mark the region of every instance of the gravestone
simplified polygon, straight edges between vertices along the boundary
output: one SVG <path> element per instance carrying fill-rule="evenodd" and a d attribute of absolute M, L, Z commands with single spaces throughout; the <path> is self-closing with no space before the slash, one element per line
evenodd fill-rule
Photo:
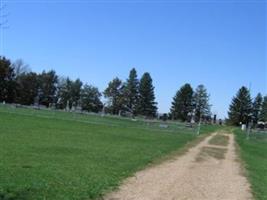
<path fill-rule="evenodd" d="M 246 124 L 242 124 L 241 126 L 241 130 L 244 131 L 246 130 Z"/>
<path fill-rule="evenodd" d="M 160 124 L 159 127 L 162 128 L 168 128 L 168 125 L 166 124 Z"/>
<path fill-rule="evenodd" d="M 69 99 L 66 104 L 66 109 L 65 107 L 66 111 L 69 111 L 70 107 L 69 106 Z"/>

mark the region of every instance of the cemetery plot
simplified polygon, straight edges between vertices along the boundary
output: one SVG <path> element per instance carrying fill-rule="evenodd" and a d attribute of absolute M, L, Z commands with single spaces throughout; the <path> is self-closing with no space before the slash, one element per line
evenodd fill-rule
<path fill-rule="evenodd" d="M 246 132 L 243 132 L 236 128 L 235 132 L 236 136 L 236 140 L 240 148 L 241 158 L 244 160 L 249 180 L 251 183 L 251 185 L 255 199 L 262 200 L 267 199 L 267 177 L 266 173 L 267 159 L 267 135 L 265 132 L 261 131 L 256 132 L 252 132 L 248 138 Z"/>
<path fill-rule="evenodd" d="M 0 107 L 0 156 L 1 160 L 0 169 L 0 199 L 40 200 L 47 199 L 94 199 L 115 188 L 127 177 L 144 168 L 149 164 L 163 157 L 171 152 L 176 151 L 181 148 L 186 144 L 196 138 L 195 132 L 190 129 L 179 128 L 174 124 L 168 125 L 173 127 L 172 129 L 159 127 L 160 122 L 154 122 L 148 125 L 145 121 L 135 121 L 111 117 L 103 117 L 96 115 L 83 115 L 72 113 L 43 110 L 4 107 Z M 208 126 L 203 126 L 202 133 L 207 133 L 215 130 L 218 127 Z"/>

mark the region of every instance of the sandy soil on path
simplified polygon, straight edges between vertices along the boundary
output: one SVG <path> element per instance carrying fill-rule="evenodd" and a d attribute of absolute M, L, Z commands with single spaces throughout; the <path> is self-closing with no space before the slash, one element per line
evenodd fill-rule
<path fill-rule="evenodd" d="M 252 199 L 252 196 L 250 192 L 250 186 L 246 178 L 242 175 L 240 163 L 236 161 L 237 157 L 234 142 L 234 136 L 231 134 L 227 134 L 229 140 L 226 146 L 211 145 L 208 141 L 218 133 L 214 133 L 206 138 L 200 143 L 191 149 L 182 156 L 179 156 L 173 160 L 167 161 L 159 165 L 146 169 L 135 174 L 135 176 L 126 180 L 118 190 L 104 197 L 105 200 L 186 200 L 192 199 L 197 200 L 242 200 Z"/>

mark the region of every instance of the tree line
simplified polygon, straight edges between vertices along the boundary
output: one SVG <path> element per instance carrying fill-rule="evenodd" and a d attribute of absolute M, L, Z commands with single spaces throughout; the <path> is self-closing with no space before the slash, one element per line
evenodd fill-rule
<path fill-rule="evenodd" d="M 233 125 L 237 125 L 244 124 L 248 125 L 250 124 L 254 126 L 255 127 L 260 121 L 263 122 L 267 122 L 267 95 L 265 96 L 264 96 L 260 93 L 257 94 L 255 98 L 251 98 L 250 90 L 246 87 L 242 86 L 238 91 L 236 95 L 233 98 L 229 108 L 228 117 L 228 122 Z"/>
<path fill-rule="evenodd" d="M 24 64 L 22 60 L 19 60 L 13 63 L 10 60 L 0 56 L 0 102 L 15 103 L 25 105 L 41 105 L 47 107 L 54 107 L 58 109 L 64 109 L 68 110 L 73 109 L 79 109 L 90 112 L 99 112 L 104 111 L 116 115 L 123 113 L 129 113 L 132 115 L 141 115 L 152 118 L 157 116 L 157 104 L 155 100 L 153 81 L 149 73 L 145 72 L 139 81 L 136 70 L 134 68 L 130 71 L 129 78 L 124 82 L 118 78 L 115 78 L 109 82 L 108 86 L 103 93 L 101 93 L 97 87 L 88 84 L 84 84 L 80 79 L 72 80 L 71 79 L 58 76 L 54 70 L 44 71 L 40 74 L 31 71 L 28 66 Z M 101 100 L 102 95 L 108 100 L 105 105 Z"/>
<path fill-rule="evenodd" d="M 124 82 L 118 78 L 114 78 L 111 82 L 109 82 L 108 86 L 103 93 L 104 97 L 108 99 L 107 105 L 107 109 L 109 113 L 116 114 L 121 114 L 121 112 L 127 113 L 133 115 L 140 115 L 152 118 L 156 117 L 157 111 L 157 103 L 155 100 L 155 95 L 154 90 L 153 81 L 149 73 L 144 73 L 139 81 L 135 67 L 130 71 L 128 79 Z"/>
<path fill-rule="evenodd" d="M 13 63 L 4 57 L 0 57 L 0 102 L 15 103 L 25 105 L 33 105 L 38 104 L 47 107 L 53 106 L 59 109 L 71 109 L 79 105 L 81 109 L 93 112 L 97 112 L 103 107 L 101 100 L 100 101 L 101 94 L 96 87 L 87 84 L 83 84 L 79 79 L 73 80 L 67 78 L 59 77 L 54 70 L 44 71 L 40 74 L 31 71 L 28 66 L 24 64 L 22 60 L 19 60 Z"/>
<path fill-rule="evenodd" d="M 13 63 L 4 57 L 0 57 L 0 102 L 15 103 L 25 105 L 41 105 L 47 107 L 54 107 L 58 109 L 64 109 L 68 110 L 75 109 L 79 109 L 90 112 L 99 112 L 104 111 L 116 115 L 128 114 L 132 116 L 141 115 L 150 118 L 156 117 L 157 113 L 157 103 L 155 100 L 155 96 L 153 82 L 151 75 L 146 71 L 139 79 L 135 67 L 130 71 L 129 76 L 125 82 L 117 77 L 110 81 L 102 94 L 97 87 L 88 84 L 84 84 L 80 79 L 73 80 L 58 76 L 54 70 L 44 71 L 40 74 L 31 71 L 28 66 L 24 64 L 22 60 L 18 60 Z M 211 114 L 210 110 L 209 97 L 204 85 L 199 85 L 194 92 L 190 84 L 185 84 L 177 92 L 173 100 L 171 109 L 168 117 L 171 119 L 184 121 L 188 120 L 188 117 L 194 115 L 196 120 L 209 117 Z M 101 100 L 102 96 L 107 100 L 104 104 Z"/>
<path fill-rule="evenodd" d="M 198 121 L 200 120 L 211 121 L 211 106 L 209 103 L 209 95 L 205 86 L 201 84 L 201 85 L 197 86 L 196 90 L 194 91 L 190 84 L 188 83 L 187 83 L 181 87 L 176 93 L 176 94 L 173 99 L 171 108 L 170 113 L 170 118 L 174 120 L 187 121 L 192 121 L 190 120 Z"/>
<path fill-rule="evenodd" d="M 57 109 L 75 110 L 79 109 L 83 111 L 94 112 L 104 112 L 116 115 L 129 115 L 134 116 L 141 115 L 149 118 L 153 118 L 157 116 L 157 101 L 156 103 L 152 77 L 146 72 L 139 79 L 135 67 L 130 71 L 128 79 L 124 81 L 117 77 L 110 81 L 106 89 L 101 93 L 97 87 L 84 83 L 79 79 L 73 80 L 58 76 L 54 70 L 46 71 L 39 73 L 32 72 L 27 65 L 24 64 L 22 60 L 18 60 L 13 63 L 10 60 L 0 56 L 0 102 L 14 103 L 25 105 L 41 105 L 47 107 L 53 107 Z M 200 85 L 194 90 L 190 84 L 186 83 L 177 91 L 173 98 L 170 112 L 164 116 L 171 120 L 189 121 L 212 120 L 211 107 L 209 100 L 209 95 L 204 85 Z M 264 97 L 259 93 L 253 100 L 247 87 L 241 87 L 233 99 L 228 111 L 228 123 L 236 125 L 252 122 L 255 126 L 259 121 L 267 121 L 267 96 Z M 102 96 L 107 100 L 104 104 L 101 100 Z M 216 122 L 216 115 L 214 119 Z"/>

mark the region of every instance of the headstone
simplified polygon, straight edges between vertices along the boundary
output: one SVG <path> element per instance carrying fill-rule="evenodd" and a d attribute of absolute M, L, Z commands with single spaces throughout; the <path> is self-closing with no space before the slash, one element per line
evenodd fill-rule
<path fill-rule="evenodd" d="M 168 128 L 168 125 L 166 124 L 160 124 L 159 127 L 162 128 Z"/>
<path fill-rule="evenodd" d="M 71 110 L 72 112 L 76 111 L 76 106 L 73 106 L 72 104 Z"/>
<path fill-rule="evenodd" d="M 66 111 L 69 111 L 69 107 L 70 109 L 69 104 L 69 99 L 66 104 Z"/>
<path fill-rule="evenodd" d="M 217 115 L 214 115 L 213 119 L 213 123 L 216 124 L 217 120 Z"/>
<path fill-rule="evenodd" d="M 244 124 L 241 125 L 241 130 L 244 131 L 246 130 L 246 125 Z"/>

